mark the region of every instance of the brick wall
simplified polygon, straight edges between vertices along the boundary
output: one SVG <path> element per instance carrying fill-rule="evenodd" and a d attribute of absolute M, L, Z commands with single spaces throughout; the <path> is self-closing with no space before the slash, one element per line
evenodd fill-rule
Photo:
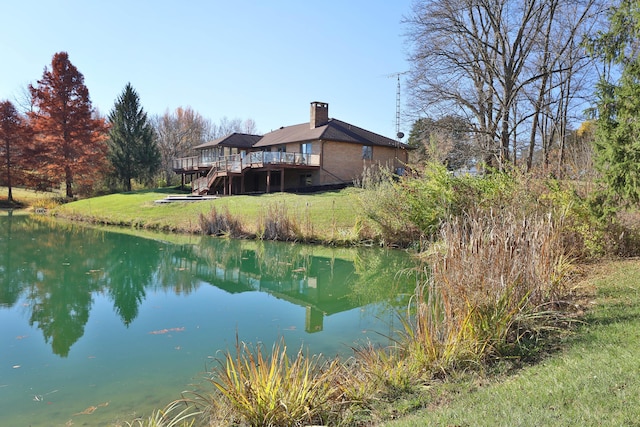
<path fill-rule="evenodd" d="M 362 145 L 350 143 L 342 143 L 331 141 L 324 141 L 322 148 L 322 166 L 320 171 L 319 184 L 325 184 L 336 183 L 340 181 L 352 181 L 361 175 L 365 167 L 373 165 L 384 166 L 395 169 L 407 161 L 407 151 L 391 147 L 373 146 L 373 156 L 371 160 L 362 160 Z"/>

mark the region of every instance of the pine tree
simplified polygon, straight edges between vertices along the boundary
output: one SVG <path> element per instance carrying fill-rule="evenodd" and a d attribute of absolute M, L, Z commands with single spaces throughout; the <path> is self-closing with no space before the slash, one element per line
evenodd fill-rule
<path fill-rule="evenodd" d="M 37 81 L 37 86 L 30 85 L 29 89 L 31 93 L 34 110 L 29 114 L 36 139 L 37 157 L 39 161 L 38 172 L 47 180 L 53 183 L 64 183 L 66 187 L 66 196 L 73 199 L 76 177 L 80 178 L 82 187 L 91 187 L 103 173 L 106 162 L 106 146 L 104 142 L 106 133 L 106 124 L 103 119 L 95 118 L 88 91 L 84 83 L 84 77 L 70 61 L 66 52 L 59 52 L 52 57 L 51 70 L 45 68 L 42 79 Z"/>
<path fill-rule="evenodd" d="M 122 182 L 127 191 L 131 191 L 131 179 L 150 179 L 160 166 L 160 154 L 155 137 L 154 130 L 140 104 L 139 96 L 129 83 L 118 98 L 109 116 L 110 127 L 108 145 L 108 158 L 113 168 L 115 176 Z"/>
<path fill-rule="evenodd" d="M 619 70 L 617 82 L 604 78 L 599 83 L 597 89 L 597 125 L 594 144 L 595 164 L 600 173 L 605 190 L 600 199 L 607 210 L 616 205 L 626 206 L 640 202 L 640 54 L 638 50 L 640 29 L 640 0 L 621 0 L 617 6 L 611 9 L 608 31 L 599 33 L 598 37 L 591 41 L 589 46 L 593 55 L 601 58 L 610 69 L 615 68 Z"/>

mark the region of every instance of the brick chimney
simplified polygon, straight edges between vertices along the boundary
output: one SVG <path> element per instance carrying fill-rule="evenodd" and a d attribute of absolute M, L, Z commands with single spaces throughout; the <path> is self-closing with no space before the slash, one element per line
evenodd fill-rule
<path fill-rule="evenodd" d="M 319 102 L 315 101 L 316 102 L 311 102 L 310 115 L 310 128 L 313 129 L 326 124 L 329 120 L 328 111 L 328 103 Z"/>

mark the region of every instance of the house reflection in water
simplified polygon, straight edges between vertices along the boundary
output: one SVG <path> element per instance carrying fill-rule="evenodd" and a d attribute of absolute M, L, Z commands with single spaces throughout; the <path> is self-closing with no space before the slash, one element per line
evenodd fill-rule
<path fill-rule="evenodd" d="M 306 309 L 305 328 L 307 333 L 323 331 L 324 317 L 354 309 L 368 304 L 387 301 L 398 306 L 406 306 L 407 298 L 399 299 L 398 295 L 408 296 L 415 289 L 415 278 L 397 274 L 400 270 L 409 270 L 413 264 L 405 253 L 370 249 L 360 251 L 268 242 L 231 242 L 224 249 L 217 247 L 215 251 L 209 252 L 200 245 L 174 255 L 174 262 L 179 263 L 179 268 L 191 271 L 198 279 L 230 293 L 253 292 L 265 292 Z"/>

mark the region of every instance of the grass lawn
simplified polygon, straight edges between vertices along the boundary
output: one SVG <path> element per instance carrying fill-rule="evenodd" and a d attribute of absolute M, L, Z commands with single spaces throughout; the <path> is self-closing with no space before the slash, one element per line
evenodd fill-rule
<path fill-rule="evenodd" d="M 593 282 L 596 296 L 579 330 L 567 339 L 565 347 L 538 364 L 524 369 L 502 382 L 482 384 L 451 386 L 451 391 L 440 394 L 440 402 L 416 414 L 384 425 L 391 427 L 400 427 L 434 425 L 443 426 L 640 426 L 640 300 L 640 260 L 607 263 Z"/>
<path fill-rule="evenodd" d="M 343 236 L 351 236 L 358 221 L 358 189 L 350 188 L 341 191 L 301 195 L 285 193 L 276 193 L 253 196 L 230 196 L 208 201 L 193 202 L 155 203 L 155 201 L 166 197 L 170 191 L 160 190 L 143 191 L 115 194 L 76 201 L 57 207 L 53 212 L 58 216 L 71 219 L 80 219 L 96 223 L 172 231 L 190 232 L 199 231 L 199 214 L 208 214 L 214 206 L 219 212 L 227 208 L 230 214 L 242 221 L 244 230 L 254 233 L 261 218 L 271 206 L 284 206 L 288 216 L 295 219 L 304 234 L 322 236 L 322 240 L 336 240 Z"/>
<path fill-rule="evenodd" d="M 10 204 L 8 201 L 8 187 L 0 187 L 0 209 L 17 208 L 24 208 L 36 206 L 44 206 L 50 204 L 52 199 L 59 196 L 57 193 L 45 192 L 36 192 L 36 191 L 19 188 L 12 188 L 12 192 L 14 203 Z"/>

